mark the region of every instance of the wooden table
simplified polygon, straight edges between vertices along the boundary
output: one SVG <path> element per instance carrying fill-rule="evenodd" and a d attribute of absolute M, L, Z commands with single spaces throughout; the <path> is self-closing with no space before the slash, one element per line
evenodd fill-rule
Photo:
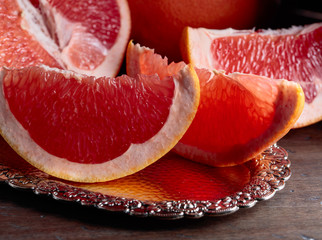
<path fill-rule="evenodd" d="M 322 239 L 322 121 L 312 126 L 300 129 L 291 130 L 278 144 L 288 150 L 291 163 L 292 176 L 287 182 L 285 188 L 277 193 L 271 200 L 259 202 L 251 209 L 242 209 L 231 215 L 220 217 L 204 217 L 200 219 L 161 220 L 149 218 L 141 218 L 128 216 L 124 214 L 111 213 L 91 207 L 85 207 L 75 203 L 60 202 L 47 197 L 35 195 L 29 191 L 22 191 L 14 189 L 5 184 L 0 184 L 0 239 L 53 239 L 57 240 L 78 239 L 186 239 L 284 239 L 315 240 Z"/>

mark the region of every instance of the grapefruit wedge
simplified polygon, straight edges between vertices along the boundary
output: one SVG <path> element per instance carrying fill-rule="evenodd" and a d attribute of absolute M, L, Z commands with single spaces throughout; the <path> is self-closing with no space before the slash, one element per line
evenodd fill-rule
<path fill-rule="evenodd" d="M 174 151 L 187 158 L 213 166 L 231 166 L 243 163 L 258 155 L 281 138 L 291 129 L 303 110 L 304 102 L 304 94 L 300 85 L 294 82 L 283 80 L 274 80 L 266 77 L 249 74 L 233 73 L 227 75 L 222 72 L 196 68 L 200 83 L 200 102 L 197 113 L 189 129 L 175 147 Z M 165 77 L 170 76 L 185 66 L 184 62 L 168 64 L 167 59 L 155 54 L 153 50 L 130 42 L 127 51 L 127 73 L 131 76 L 142 74 L 151 75 L 156 72 Z"/>
<path fill-rule="evenodd" d="M 288 29 L 270 30 L 236 30 L 232 29 L 218 30 L 213 30 L 202 28 L 185 28 L 182 38 L 181 47 L 183 58 L 186 62 L 191 62 L 198 67 L 213 69 L 223 70 L 227 73 L 239 72 L 260 75 L 276 79 L 285 79 L 299 83 L 303 88 L 305 95 L 305 106 L 301 116 L 294 126 L 295 128 L 309 125 L 322 120 L 322 23 L 316 23 L 305 26 L 295 26 Z"/>
<path fill-rule="evenodd" d="M 120 68 L 128 41 L 130 30 L 130 14 L 126 0 L 101 0 L 95 1 L 81 0 L 77 1 L 67 0 L 41 0 L 37 1 L 21 0 L 4 0 L 0 2 L 0 12 L 3 19 L 0 24 L 0 66 L 13 67 L 23 67 L 41 64 L 45 64 L 49 66 L 72 70 L 84 74 L 96 76 L 116 76 Z"/>
<path fill-rule="evenodd" d="M 16 69 L 3 68 L 0 75 L 0 126 L 1 134 L 17 153 L 34 166 L 47 173 L 63 179 L 81 182 L 100 182 L 119 178 L 133 173 L 142 169 L 157 160 L 170 150 L 179 140 L 187 129 L 195 116 L 199 101 L 199 82 L 193 67 L 188 65 L 175 75 L 161 80 L 156 74 L 152 76 L 137 75 L 135 79 L 125 75 L 115 78 L 102 77 L 97 78 L 45 66 Z"/>

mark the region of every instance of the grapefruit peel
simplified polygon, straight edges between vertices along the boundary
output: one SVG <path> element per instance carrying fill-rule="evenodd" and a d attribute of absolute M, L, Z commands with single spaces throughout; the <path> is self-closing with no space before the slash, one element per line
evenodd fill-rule
<path fill-rule="evenodd" d="M 238 30 L 230 28 L 220 30 L 203 28 L 199 28 L 185 27 L 182 33 L 180 45 L 181 54 L 186 63 L 190 63 L 199 68 L 215 69 L 221 70 L 218 65 L 217 61 L 212 57 L 210 51 L 213 40 L 217 38 L 232 36 L 247 36 L 256 33 L 255 29 L 247 30 Z M 299 128 L 308 126 L 322 120 L 322 72 L 321 59 L 314 59 L 311 55 L 312 61 L 319 61 L 320 66 L 316 73 L 316 76 L 312 76 L 311 82 L 305 82 L 300 79 L 297 81 L 304 89 L 313 83 L 316 88 L 316 93 L 313 101 L 309 103 L 305 101 L 302 114 L 292 128 Z M 292 26 L 291 28 L 275 30 L 269 29 L 261 31 L 258 34 L 265 36 L 266 35 L 278 36 L 293 35 L 300 35 L 308 33 L 322 27 L 322 23 L 316 23 L 304 26 Z M 242 70 L 237 72 L 243 72 Z M 292 80 L 291 78 L 286 80 Z"/>
<path fill-rule="evenodd" d="M 248 74 L 234 73 L 226 75 L 223 71 L 211 71 L 205 68 L 201 69 L 195 68 L 199 78 L 201 94 L 200 99 L 200 104 L 195 118 L 191 125 L 186 133 L 173 150 L 184 157 L 192 160 L 214 166 L 231 166 L 245 162 L 258 155 L 267 148 L 274 144 L 286 134 L 293 127 L 303 110 L 304 104 L 304 94 L 301 86 L 297 83 L 283 79 L 275 80 L 265 77 Z M 222 152 L 211 152 L 194 145 L 195 143 L 185 143 L 185 138 L 188 134 L 193 139 L 197 138 L 199 134 L 206 134 L 201 131 L 199 126 L 210 124 L 204 117 L 210 116 L 211 104 L 205 107 L 204 100 L 207 93 L 204 86 L 212 82 L 216 83 L 216 78 L 221 76 L 231 83 L 238 87 L 239 91 L 246 91 L 248 95 L 253 96 L 256 103 L 264 104 L 262 108 L 268 107 L 272 108 L 269 113 L 273 115 L 273 120 L 266 130 L 253 139 L 246 139 L 242 150 L 238 154 L 234 153 L 234 146 L 227 142 L 227 149 Z M 130 41 L 127 51 L 127 62 L 126 66 L 128 75 L 133 76 L 140 74 L 152 74 L 152 72 L 162 73 L 160 75 L 167 76 L 167 74 L 173 74 L 185 65 L 183 62 L 168 64 L 167 58 L 154 53 L 154 50 L 147 47 L 141 47 L 140 44 L 134 44 Z M 226 127 L 222 126 L 221 129 L 231 136 L 232 141 L 234 137 L 234 128 L 238 133 L 239 123 L 235 123 L 232 131 L 231 126 Z M 204 143 L 212 140 L 211 139 L 198 139 Z M 265 106 L 265 97 L 266 95 L 269 100 L 267 106 Z M 276 102 L 270 102 L 272 93 Z M 231 118 L 238 118 L 235 113 Z M 212 132 L 213 137 L 217 137 L 215 132 Z M 217 116 L 223 120 L 224 122 L 224 116 Z M 202 113 L 203 117 L 199 118 L 200 111 Z M 242 153 L 246 149 L 246 154 Z M 248 148 L 253 150 L 249 152 Z M 236 157 L 235 160 L 232 156 Z M 265 90 L 270 89 L 270 91 Z"/>
<path fill-rule="evenodd" d="M 252 74 L 246 74 L 234 73 L 226 75 L 225 73 L 215 71 L 215 75 L 221 75 L 235 80 L 249 91 L 255 98 L 264 99 L 261 95 L 277 93 L 274 112 L 274 117 L 270 126 L 259 136 L 254 139 L 248 139 L 248 142 L 244 145 L 242 150 L 249 148 L 253 150 L 245 154 L 241 151 L 239 156 L 232 154 L 234 150 L 234 146 L 231 145 L 228 149 L 221 152 L 216 152 L 208 151 L 199 147 L 184 143 L 184 138 L 175 146 L 173 150 L 184 157 L 209 165 L 219 167 L 228 167 L 243 163 L 257 156 L 266 149 L 274 144 L 288 133 L 302 113 L 304 105 L 304 94 L 300 85 L 294 82 L 282 79 L 277 81 L 264 77 L 256 76 L 256 80 L 263 79 L 257 83 L 259 83 L 258 89 L 252 89 L 254 83 L 250 83 L 248 77 L 254 77 Z M 263 84 L 263 81 L 267 81 L 267 85 L 272 84 L 275 89 L 272 88 L 272 92 L 262 92 L 260 84 Z M 205 107 L 202 112 L 211 111 L 211 108 Z M 196 131 L 196 125 L 191 127 Z M 248 82 L 251 88 L 247 89 Z M 234 134 L 231 135 L 232 139 L 234 138 Z M 210 79 L 207 81 L 215 81 Z"/>
<path fill-rule="evenodd" d="M 199 102 L 199 85 L 198 78 L 192 66 L 188 65 L 179 72 L 174 78 L 175 88 L 174 97 L 167 120 L 159 132 L 146 142 L 139 144 L 132 144 L 126 152 L 120 156 L 107 162 L 99 164 L 88 164 L 84 165 L 80 163 L 71 162 L 63 158 L 60 158 L 49 153 L 38 145 L 30 136 L 27 130 L 23 128 L 13 115 L 4 95 L 4 86 L 7 76 L 14 74 L 14 69 L 3 68 L 0 74 L 0 132 L 3 137 L 16 152 L 28 162 L 37 168 L 53 176 L 60 178 L 77 182 L 101 182 L 123 177 L 139 171 L 157 160 L 172 149 L 188 128 L 194 118 Z M 67 71 L 50 68 L 46 66 L 40 66 L 45 71 L 54 71 L 63 74 L 67 79 L 70 75 L 81 79 L 85 76 Z"/>
<path fill-rule="evenodd" d="M 38 42 L 41 47 L 60 64 L 60 68 L 74 71 L 80 73 L 98 77 L 103 76 L 116 76 L 120 69 L 128 41 L 131 29 L 131 22 L 129 9 L 126 0 L 117 0 L 109 2 L 117 5 L 118 14 L 120 14 L 120 26 L 118 30 L 116 39 L 111 46 L 101 41 L 98 36 L 95 36 L 83 20 L 70 20 L 68 15 L 64 12 L 67 9 L 59 9 L 72 3 L 58 4 L 59 7 L 53 6 L 49 0 L 39 0 L 40 11 L 28 0 L 15 0 L 17 9 L 15 10 L 20 14 L 21 22 L 20 26 L 16 25 L 25 31 L 25 35 Z M 96 14 L 95 25 L 105 24 L 103 31 L 100 35 L 107 37 L 111 35 L 109 29 L 113 28 L 116 23 L 112 22 L 114 19 L 103 11 L 107 9 L 101 9 L 98 1 L 92 8 L 82 9 L 85 13 L 91 11 L 97 11 L 90 14 Z M 84 0 L 77 3 L 83 4 Z M 94 19 L 86 19 L 86 21 L 90 21 Z M 17 41 L 12 37 L 11 41 Z M 71 14 L 68 8 L 68 14 Z"/>

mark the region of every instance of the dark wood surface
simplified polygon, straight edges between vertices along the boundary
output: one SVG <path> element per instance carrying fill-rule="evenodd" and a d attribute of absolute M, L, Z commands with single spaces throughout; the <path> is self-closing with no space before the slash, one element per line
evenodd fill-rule
<path fill-rule="evenodd" d="M 90 207 L 85 207 L 75 203 L 60 202 L 47 197 L 36 195 L 28 191 L 23 191 L 14 189 L 5 184 L 0 184 L 0 239 L 54 239 L 58 240 L 77 239 L 185 239 L 286 239 L 315 240 L 322 239 L 322 122 L 308 127 L 290 131 L 278 144 L 288 150 L 291 163 L 292 176 L 287 182 L 285 188 L 277 193 L 272 199 L 260 202 L 251 209 L 242 209 L 233 214 L 222 217 L 204 217 L 200 219 L 162 220 L 132 217 L 124 214 L 111 213 Z"/>
<path fill-rule="evenodd" d="M 260 202 L 250 209 L 242 209 L 233 214 L 222 217 L 204 217 L 200 219 L 160 220 L 148 218 L 131 217 L 124 214 L 111 213 L 90 207 L 85 207 L 75 203 L 60 202 L 44 196 L 39 196 L 29 191 L 23 191 L 14 189 L 5 184 L 0 184 L 0 240 L 9 239 L 52 239 L 57 240 L 80 239 L 194 239 L 218 239 L 225 240 L 260 239 L 264 240 L 268 239 L 315 240 L 322 239 L 322 122 L 301 129 L 291 130 L 278 144 L 288 150 L 291 163 L 292 176 L 287 182 L 285 188 L 277 193 L 273 198 L 267 201 Z M 315 6 L 320 2 L 313 0 L 304 1 L 296 0 L 283 0 L 280 12 L 274 24 L 268 27 L 287 27 L 291 25 L 305 24 L 318 21 L 307 17 L 294 16 L 293 10 L 303 5 L 314 6 L 310 10 L 322 12 Z"/>

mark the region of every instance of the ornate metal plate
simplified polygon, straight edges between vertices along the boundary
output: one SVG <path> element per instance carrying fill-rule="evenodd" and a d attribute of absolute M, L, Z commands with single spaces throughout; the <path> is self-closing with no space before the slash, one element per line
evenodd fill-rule
<path fill-rule="evenodd" d="M 178 219 L 183 217 L 198 218 L 206 215 L 215 216 L 230 214 L 241 208 L 248 208 L 253 206 L 260 200 L 266 200 L 274 196 L 275 192 L 283 188 L 286 180 L 290 177 L 291 173 L 289 168 L 290 164 L 287 153 L 284 149 L 275 145 L 265 151 L 257 158 L 237 167 L 225 168 L 213 168 L 196 163 L 171 155 L 167 156 L 140 172 L 122 179 L 104 183 L 90 184 L 84 184 L 65 181 L 52 177 L 34 168 L 17 156 L 1 139 L 0 144 L 0 182 L 6 183 L 15 188 L 32 190 L 35 194 L 44 194 L 60 200 L 78 202 L 83 205 L 92 206 L 103 210 L 123 212 L 130 215 L 171 219 Z"/>

